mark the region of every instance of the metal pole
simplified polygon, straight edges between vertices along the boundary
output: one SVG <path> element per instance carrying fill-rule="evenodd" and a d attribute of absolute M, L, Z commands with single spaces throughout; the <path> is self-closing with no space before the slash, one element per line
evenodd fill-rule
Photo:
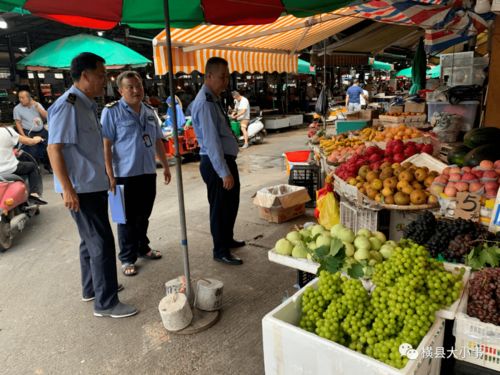
<path fill-rule="evenodd" d="M 181 247 L 183 255 L 184 272 L 186 280 L 186 296 L 191 305 L 193 304 L 194 296 L 192 292 L 190 274 L 187 236 L 185 210 L 181 162 L 181 156 L 179 150 L 179 146 L 177 122 L 175 94 L 173 76 L 172 48 L 170 27 L 169 4 L 169 0 L 164 0 L 164 11 L 166 35 L 166 42 L 168 66 L 168 80 L 171 102 L 173 121 L 173 134 L 175 149 L 176 171 L 176 176 L 179 210 L 179 215 L 181 230 Z"/>
<path fill-rule="evenodd" d="M 323 82 L 325 95 L 324 99 L 328 102 L 328 98 L 326 80 L 326 38 L 324 41 L 323 61 Z M 324 114 L 323 119 L 323 128 L 326 132 L 326 114 Z M 328 111 L 328 107 L 327 105 L 327 109 Z"/>

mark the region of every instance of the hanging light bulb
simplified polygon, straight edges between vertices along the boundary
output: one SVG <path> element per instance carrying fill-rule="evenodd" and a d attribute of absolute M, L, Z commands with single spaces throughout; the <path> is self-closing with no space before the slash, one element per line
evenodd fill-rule
<path fill-rule="evenodd" d="M 101 37 L 104 35 L 104 31 L 98 31 L 97 34 L 100 38 Z"/>

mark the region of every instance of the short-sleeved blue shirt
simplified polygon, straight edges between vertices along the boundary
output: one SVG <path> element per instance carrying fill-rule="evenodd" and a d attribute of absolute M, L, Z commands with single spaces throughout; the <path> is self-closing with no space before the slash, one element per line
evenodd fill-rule
<path fill-rule="evenodd" d="M 192 119 L 193 125 L 200 148 L 200 154 L 208 156 L 214 169 L 221 178 L 228 176 L 230 172 L 224 157 L 226 155 L 237 156 L 239 150 L 237 142 L 223 111 L 220 101 L 204 84 L 193 102 L 192 113 Z"/>
<path fill-rule="evenodd" d="M 157 140 L 163 137 L 158 118 L 153 109 L 145 104 L 141 103 L 140 113 L 136 113 L 122 98 L 117 102 L 104 108 L 101 117 L 101 121 L 103 128 L 103 136 L 112 142 L 113 166 L 115 177 L 129 177 L 146 174 L 156 174 L 155 149 Z"/>
<path fill-rule="evenodd" d="M 360 87 L 356 85 L 353 85 L 347 89 L 347 95 L 349 95 L 349 103 L 357 104 L 361 104 L 360 97 L 363 93 L 363 89 Z"/>
<path fill-rule="evenodd" d="M 104 191 L 109 189 L 109 181 L 105 169 L 103 144 L 100 124 L 98 120 L 96 103 L 73 85 L 48 109 L 48 123 L 50 130 L 48 144 L 64 144 L 62 151 L 69 178 L 74 188 L 77 193 L 86 193 Z M 56 192 L 62 193 L 62 187 L 54 174 L 54 182 Z"/>

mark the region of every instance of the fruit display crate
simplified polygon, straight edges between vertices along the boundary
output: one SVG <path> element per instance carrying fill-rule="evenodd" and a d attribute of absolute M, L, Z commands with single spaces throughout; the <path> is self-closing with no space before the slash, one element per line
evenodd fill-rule
<path fill-rule="evenodd" d="M 350 202 L 355 203 L 356 207 L 375 210 L 387 209 L 390 210 L 400 210 L 415 211 L 433 208 L 439 205 L 431 205 L 427 204 L 423 205 L 418 205 L 400 206 L 391 204 L 391 205 L 379 203 L 372 200 L 360 193 L 356 187 L 349 184 L 334 173 L 334 190 Z M 408 158 L 402 163 L 411 162 L 417 167 L 426 167 L 430 170 L 441 173 L 447 165 L 437 159 L 426 153 L 419 153 Z"/>
<path fill-rule="evenodd" d="M 456 317 L 453 332 L 456 339 L 455 346 L 455 350 L 463 350 L 463 358 L 458 359 L 467 362 L 497 371 L 500 371 L 500 327 L 490 323 L 485 323 L 476 318 L 467 315 L 468 290 L 466 290 L 459 307 L 459 311 Z"/>
<path fill-rule="evenodd" d="M 281 255 L 277 253 L 274 249 L 268 251 L 268 257 L 269 261 L 276 263 L 312 274 L 316 274 L 319 267 L 319 264 L 311 260 L 303 258 L 295 258 L 291 256 Z"/>
<path fill-rule="evenodd" d="M 358 374 L 369 375 L 440 375 L 441 358 L 424 358 L 422 354 L 415 360 L 410 360 L 404 368 L 399 370 L 375 359 L 352 350 L 344 346 L 311 333 L 298 327 L 301 314 L 301 298 L 306 288 L 303 288 L 265 316 L 262 321 L 265 371 L 266 375 L 275 375 L 280 374 L 293 375 L 300 374 L 321 375 L 325 374 L 346 375 Z M 417 352 L 422 353 L 424 349 L 442 347 L 444 339 L 444 319 L 438 317 L 427 334 L 418 345 Z M 318 279 L 314 279 L 307 285 L 316 287 Z"/>
<path fill-rule="evenodd" d="M 446 308 L 440 310 L 436 313 L 437 317 L 450 320 L 454 320 L 458 313 L 460 305 L 465 295 L 465 287 L 467 286 L 471 273 L 471 268 L 461 264 L 456 264 L 444 262 L 444 268 L 448 271 L 456 273 L 460 271 L 460 268 L 464 268 L 465 270 L 462 280 L 464 286 L 458 299 L 452 304 Z M 319 268 L 319 264 L 311 260 L 303 258 L 295 258 L 291 256 L 287 256 L 276 253 L 275 249 L 268 250 L 268 259 L 272 262 L 276 263 L 302 271 L 312 274 L 316 274 Z M 369 279 L 364 279 L 363 282 L 365 288 L 372 290 L 373 284 Z M 315 285 L 316 281 L 312 283 Z"/>

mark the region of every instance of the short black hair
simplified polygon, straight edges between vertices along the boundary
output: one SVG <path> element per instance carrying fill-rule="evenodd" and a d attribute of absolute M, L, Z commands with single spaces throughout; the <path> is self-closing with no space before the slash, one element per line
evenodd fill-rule
<path fill-rule="evenodd" d="M 30 93 L 29 89 L 25 88 L 21 88 L 21 90 L 20 88 L 17 94 L 18 94 L 18 97 L 21 92 L 26 92 L 31 98 L 31 91 Z"/>
<path fill-rule="evenodd" d="M 207 60 L 207 62 L 205 68 L 205 74 L 212 73 L 213 73 L 221 66 L 228 67 L 228 61 L 220 57 L 212 57 Z"/>
<path fill-rule="evenodd" d="M 81 75 L 84 70 L 97 70 L 97 63 L 100 62 L 103 64 L 105 63 L 105 60 L 101 57 L 93 53 L 87 52 L 83 52 L 78 55 L 72 59 L 71 63 L 70 72 L 73 81 L 79 81 Z"/>

